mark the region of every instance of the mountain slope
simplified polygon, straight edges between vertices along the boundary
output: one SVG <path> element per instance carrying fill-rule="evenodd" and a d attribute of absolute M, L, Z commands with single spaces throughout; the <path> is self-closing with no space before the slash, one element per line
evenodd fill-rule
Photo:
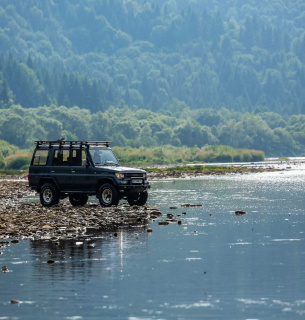
<path fill-rule="evenodd" d="M 153 111 L 164 110 L 176 99 L 184 102 L 193 109 L 211 107 L 218 110 L 223 106 L 231 110 L 250 111 L 260 107 L 282 114 L 305 113 L 305 6 L 303 1 L 246 1 L 228 0 L 198 1 L 172 0 L 168 1 L 74 0 L 40 1 L 36 0 L 20 1 L 1 0 L 0 5 L 0 98 L 4 107 L 14 102 L 26 107 L 35 107 L 45 104 L 53 103 L 70 107 L 76 105 L 95 111 L 107 109 L 111 105 L 118 106 L 122 100 L 131 108 L 146 108 Z"/>

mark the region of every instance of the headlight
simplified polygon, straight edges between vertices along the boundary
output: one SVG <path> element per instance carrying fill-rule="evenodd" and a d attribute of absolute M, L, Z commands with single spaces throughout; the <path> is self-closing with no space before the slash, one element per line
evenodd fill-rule
<path fill-rule="evenodd" d="M 116 177 L 119 179 L 123 180 L 124 178 L 124 173 L 115 173 Z"/>
<path fill-rule="evenodd" d="M 144 173 L 143 176 L 144 179 L 147 179 L 147 173 Z"/>

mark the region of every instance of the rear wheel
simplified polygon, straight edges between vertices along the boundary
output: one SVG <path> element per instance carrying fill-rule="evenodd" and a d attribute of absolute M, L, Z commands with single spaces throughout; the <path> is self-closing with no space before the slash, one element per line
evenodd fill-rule
<path fill-rule="evenodd" d="M 41 187 L 40 194 L 40 201 L 42 205 L 46 207 L 50 207 L 56 204 L 58 204 L 59 200 L 59 193 L 56 187 L 51 183 L 46 183 Z"/>
<path fill-rule="evenodd" d="M 114 206 L 118 205 L 119 201 L 119 198 L 118 193 L 114 186 L 113 185 L 109 183 L 104 183 L 100 188 L 98 194 L 98 198 L 101 205 L 105 207 L 109 207 L 114 205 Z"/>
<path fill-rule="evenodd" d="M 141 206 L 146 204 L 148 198 L 148 194 L 147 191 L 143 191 L 145 192 L 137 193 L 131 193 L 127 198 L 128 203 L 132 206 L 134 205 L 138 205 Z"/>
<path fill-rule="evenodd" d="M 69 196 L 69 200 L 72 206 L 82 206 L 86 204 L 88 200 L 88 195 L 82 194 L 72 194 L 70 195 Z"/>

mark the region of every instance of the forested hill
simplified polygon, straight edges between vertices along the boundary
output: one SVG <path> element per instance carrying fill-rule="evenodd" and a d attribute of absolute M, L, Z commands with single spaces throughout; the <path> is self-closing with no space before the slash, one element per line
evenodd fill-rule
<path fill-rule="evenodd" d="M 171 145 L 189 147 L 222 144 L 233 147 L 263 150 L 267 156 L 305 155 L 305 21 L 305 2 L 301 0 L 125 0 L 0 0 L 0 138 L 23 148 L 32 146 L 35 139 L 57 139 L 64 136 L 70 139 L 111 139 L 116 145 L 145 146 Z"/>
<path fill-rule="evenodd" d="M 28 0 L 24 1 L 0 0 L 0 107 L 5 108 L 14 103 L 27 108 L 53 104 L 71 107 L 75 105 L 88 109 L 92 112 L 105 111 L 111 106 L 127 105 L 131 110 L 146 108 L 153 111 L 166 112 L 170 115 L 173 101 L 183 102 L 192 109 L 211 108 L 219 110 L 224 107 L 232 111 L 252 112 L 271 111 L 284 115 L 305 113 L 305 4 L 303 0 L 286 1 L 276 0 L 149 0 L 98 0 Z"/>

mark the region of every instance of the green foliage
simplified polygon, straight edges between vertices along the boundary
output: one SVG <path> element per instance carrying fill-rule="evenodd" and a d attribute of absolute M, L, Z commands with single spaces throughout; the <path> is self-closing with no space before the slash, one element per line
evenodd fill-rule
<path fill-rule="evenodd" d="M 7 157 L 19 151 L 19 148 L 10 144 L 6 141 L 2 140 L 0 140 L 0 159 Z"/>
<path fill-rule="evenodd" d="M 256 161 L 264 161 L 264 153 L 260 151 L 241 149 L 236 149 L 226 146 L 208 146 L 201 148 L 196 147 L 192 148 L 165 146 L 163 147 L 157 147 L 153 148 L 143 147 L 137 149 L 129 147 L 115 147 L 114 149 L 121 162 L 125 165 L 131 164 L 138 165 L 172 164 L 183 163 L 202 163 L 231 162 Z M 196 166 L 200 170 L 200 166 Z M 180 168 L 185 168 L 184 166 Z"/>
<path fill-rule="evenodd" d="M 41 1 L 34 0 L 22 1 L 1 0 L 0 8 L 0 138 L 21 148 L 30 147 L 34 139 L 57 139 L 64 136 L 69 139 L 100 140 L 111 139 L 118 146 L 129 146 L 134 148 L 170 145 L 177 147 L 197 147 L 201 150 L 192 154 L 193 161 L 201 161 L 204 154 L 211 161 L 245 161 L 256 156 L 240 152 L 236 154 L 224 151 L 218 154 L 204 149 L 206 145 L 228 145 L 236 149 L 263 150 L 267 156 L 299 155 L 304 154 L 305 146 L 305 86 L 305 32 L 304 17 L 305 7 L 302 1 L 286 1 L 272 0 L 267 3 L 250 1 L 242 6 L 235 1 L 207 0 L 156 0 L 152 1 L 132 0 L 93 1 L 89 0 Z M 185 158 L 180 154 L 175 158 L 177 162 L 183 162 Z"/>
<path fill-rule="evenodd" d="M 6 162 L 5 169 L 10 170 L 24 169 L 27 170 L 30 164 L 31 158 L 32 155 L 29 153 L 16 153 L 18 154 L 10 155 L 10 156 L 6 158 Z"/>
<path fill-rule="evenodd" d="M 28 171 L 26 170 L 18 170 L 8 169 L 10 170 L 4 169 L 0 169 L 0 175 L 4 176 L 8 176 L 19 175 L 22 173 L 24 173 Z"/>
<path fill-rule="evenodd" d="M 0 138 L 23 149 L 33 147 L 33 140 L 56 140 L 64 136 L 69 140 L 108 140 L 113 141 L 115 146 L 129 146 L 133 148 L 148 147 L 165 148 L 169 145 L 176 147 L 185 147 L 192 148 L 192 161 L 226 162 L 255 161 L 255 154 L 249 155 L 240 151 L 236 154 L 227 148 L 261 150 L 268 156 L 303 155 L 305 147 L 305 123 L 303 115 L 294 115 L 290 117 L 282 117 L 274 112 L 266 117 L 266 113 L 243 113 L 231 112 L 227 109 L 221 108 L 221 122 L 210 127 L 201 124 L 194 120 L 198 114 L 210 114 L 210 109 L 191 110 L 186 106 L 176 117 L 141 109 L 134 111 L 127 107 L 111 108 L 104 112 L 91 113 L 89 110 L 81 109 L 77 107 L 69 108 L 62 106 L 58 107 L 54 105 L 35 108 L 24 108 L 14 105 L 8 108 L 0 110 Z M 182 162 L 184 157 L 177 156 L 175 161 Z M 2 142 L 3 150 L 7 149 Z M 231 146 L 225 148 L 221 145 Z M 272 122 L 272 128 L 268 124 Z M 259 154 L 257 160 L 261 159 Z"/>
<path fill-rule="evenodd" d="M 267 3 L 251 1 L 243 5 L 230 0 L 224 4 L 222 0 L 156 0 L 152 1 L 132 0 L 94 1 L 90 0 L 40 1 L 35 0 L 21 1 L 1 0 L 0 8 L 0 108 L 6 108 L 13 104 L 20 104 L 24 107 L 35 107 L 52 104 L 70 107 L 77 106 L 88 109 L 94 113 L 105 110 L 112 106 L 119 106 L 121 101 L 134 110 L 141 108 L 157 111 L 176 113 L 170 106 L 178 99 L 193 109 L 206 109 L 195 116 L 195 120 L 208 127 L 222 123 L 222 115 L 217 112 L 223 105 L 230 110 L 251 112 L 257 108 L 268 106 L 269 112 L 288 115 L 304 112 L 305 86 L 301 85 L 305 80 L 305 47 L 304 6 L 302 1 L 286 1 L 272 0 Z M 264 118 L 274 130 L 276 119 Z"/>

